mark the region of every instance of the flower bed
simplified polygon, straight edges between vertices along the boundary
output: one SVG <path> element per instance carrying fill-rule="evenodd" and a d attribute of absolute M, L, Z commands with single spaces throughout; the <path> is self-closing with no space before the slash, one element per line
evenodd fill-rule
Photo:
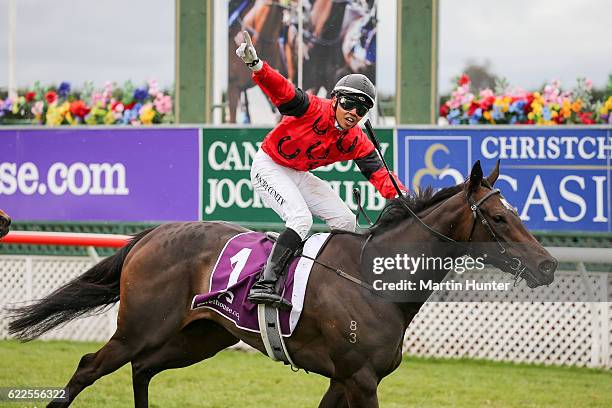
<path fill-rule="evenodd" d="M 481 90 L 477 96 L 470 91 L 470 78 L 464 74 L 457 80 L 457 87 L 446 102 L 440 106 L 440 117 L 449 124 L 453 125 L 464 124 L 525 124 L 548 125 L 579 124 L 612 124 L 612 95 L 603 101 L 592 101 L 592 85 L 590 81 L 583 79 L 579 79 L 575 88 L 570 91 L 562 91 L 560 81 L 555 81 L 544 86 L 541 92 L 529 92 L 519 89 L 510 90 L 507 86 L 501 87 L 495 92 L 490 89 Z"/>
<path fill-rule="evenodd" d="M 69 82 L 63 82 L 57 87 L 43 88 L 37 83 L 32 90 L 28 90 L 20 93 L 16 96 L 8 96 L 4 100 L 0 98 L 0 124 L 29 123 L 51 126 L 84 124 L 89 125 L 145 125 L 174 122 L 172 97 L 169 92 L 160 90 L 156 81 L 152 80 L 146 86 L 137 88 L 129 81 L 121 87 L 109 82 L 100 90 L 95 90 L 91 83 L 87 83 L 81 91 L 73 91 Z"/>

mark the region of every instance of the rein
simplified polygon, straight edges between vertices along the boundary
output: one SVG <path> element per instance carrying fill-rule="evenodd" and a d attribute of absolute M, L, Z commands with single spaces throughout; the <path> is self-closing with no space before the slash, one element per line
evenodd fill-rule
<path fill-rule="evenodd" d="M 473 220 L 472 225 L 468 239 L 468 243 L 472 241 L 472 237 L 475 230 L 477 219 L 479 219 L 492 238 L 499 245 L 499 254 L 504 258 L 503 262 L 507 265 L 510 265 L 510 269 L 514 271 L 514 281 L 513 286 L 516 287 L 526 269 L 526 267 L 519 258 L 514 257 L 508 260 L 506 254 L 507 251 L 493 230 L 490 224 L 485 217 L 480 208 L 489 198 L 501 193 L 499 189 L 492 189 L 476 203 L 471 196 L 465 193 L 466 199 L 472 212 Z M 334 272 L 339 276 L 352 282 L 383 298 L 386 298 L 371 285 L 345 272 L 338 268 L 332 267 L 309 256 L 300 255 L 325 268 Z M 446 242 L 461 243 L 435 230 L 425 223 L 400 197 L 400 203 L 408 212 L 412 217 L 418 221 L 418 225 L 425 230 L 433 235 Z M 359 257 L 360 264 L 366 247 L 372 236 L 371 232 L 362 245 Z M 355 194 L 356 198 L 360 195 Z"/>

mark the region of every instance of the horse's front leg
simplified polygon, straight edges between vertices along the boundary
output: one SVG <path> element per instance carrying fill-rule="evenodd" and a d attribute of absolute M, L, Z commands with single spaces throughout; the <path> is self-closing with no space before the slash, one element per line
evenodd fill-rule
<path fill-rule="evenodd" d="M 348 402 L 346 398 L 344 386 L 338 381 L 332 379 L 330 381 L 330 385 L 319 405 L 319 408 L 349 408 Z"/>
<path fill-rule="evenodd" d="M 349 408 L 377 408 L 379 407 L 377 395 L 378 379 L 375 373 L 369 368 L 364 367 L 343 382 L 345 393 Z"/>

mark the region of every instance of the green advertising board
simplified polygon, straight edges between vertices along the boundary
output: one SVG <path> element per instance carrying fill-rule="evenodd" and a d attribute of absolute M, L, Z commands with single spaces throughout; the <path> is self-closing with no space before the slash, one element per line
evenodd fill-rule
<path fill-rule="evenodd" d="M 266 207 L 259 196 L 253 192 L 250 179 L 250 171 L 253 158 L 266 134 L 270 131 L 270 128 L 229 128 L 207 128 L 203 129 L 202 157 L 203 163 L 202 214 L 203 220 L 220 220 L 238 223 L 249 228 L 264 228 L 277 229 L 283 227 L 283 222 L 274 211 Z M 347 204 L 351 210 L 355 211 L 357 206 L 352 193 L 354 188 L 360 188 L 363 205 L 370 218 L 376 219 L 386 200 L 378 193 L 374 187 L 361 173 L 353 161 L 337 163 L 314 170 L 313 174 L 329 182 L 331 186 Z M 376 134 L 381 143 L 386 162 L 392 167 L 394 162 L 393 141 L 393 129 L 377 129 Z M 324 226 L 323 222 L 314 217 L 315 226 L 320 228 Z"/>

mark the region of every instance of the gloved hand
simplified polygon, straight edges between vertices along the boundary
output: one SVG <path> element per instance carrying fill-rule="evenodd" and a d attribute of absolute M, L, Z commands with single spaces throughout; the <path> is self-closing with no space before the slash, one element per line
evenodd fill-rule
<path fill-rule="evenodd" d="M 236 55 L 241 58 L 250 69 L 254 72 L 258 71 L 263 67 L 263 63 L 257 56 L 256 50 L 253 45 L 249 34 L 247 31 L 243 31 L 244 42 L 242 43 L 236 51 Z"/>

